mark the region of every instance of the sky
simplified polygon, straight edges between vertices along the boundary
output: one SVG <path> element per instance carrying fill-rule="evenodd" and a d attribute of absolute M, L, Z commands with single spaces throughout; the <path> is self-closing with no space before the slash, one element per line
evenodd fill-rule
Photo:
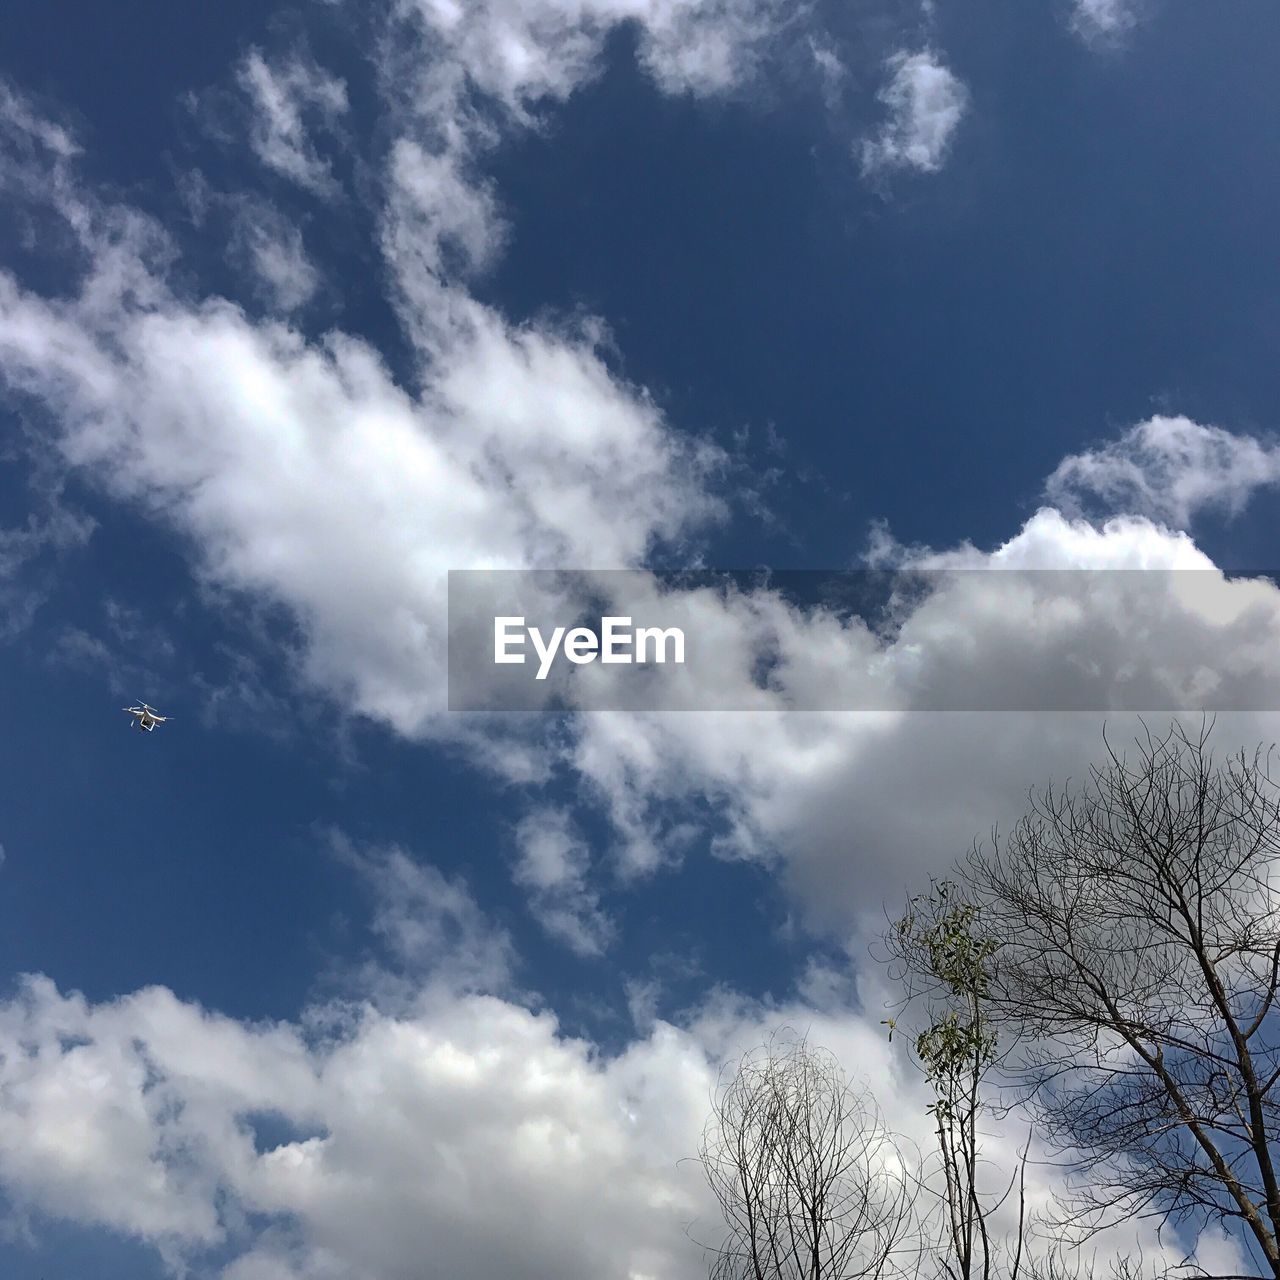
<path fill-rule="evenodd" d="M 16 1279 L 405 1280 L 428 1273 L 478 1280 L 687 1280 L 718 1225 L 692 1158 L 720 1066 L 785 1022 L 835 1050 L 903 1133 L 928 1136 L 919 1075 L 879 1022 L 892 995 L 868 945 L 890 910 L 1023 804 L 1028 786 L 1081 773 L 1099 753 L 1106 704 L 1080 675 L 1082 658 L 1151 672 L 1154 709 L 1193 712 L 1235 698 L 1217 730 L 1223 744 L 1275 739 L 1277 589 L 1225 575 L 1274 570 L 1280 318 L 1279 14 L 1267 0 L 1221 6 L 1164 0 L 854 0 L 517 0 L 97 5 L 9 0 L 0 34 L 0 720 L 0 1271 Z M 821 607 L 766 589 L 668 602 L 722 645 L 720 710 L 684 712 L 678 684 L 645 709 L 501 717 L 449 711 L 446 627 L 449 570 L 856 569 L 1070 569 L 1037 597 L 992 598 L 977 573 L 908 614 L 886 646 L 873 700 L 851 675 L 867 641 Z M 132 734 L 120 709 L 142 699 L 173 716 L 152 735 Z M 1144 1247 L 1228 1258 L 1234 1246 L 1209 1235 Z M 1148 570 L 1141 610 L 1101 570 Z M 1015 681 L 1024 710 L 982 710 L 984 696 Z M 1183 569 L 1214 585 L 1203 599 L 1179 587 Z"/>

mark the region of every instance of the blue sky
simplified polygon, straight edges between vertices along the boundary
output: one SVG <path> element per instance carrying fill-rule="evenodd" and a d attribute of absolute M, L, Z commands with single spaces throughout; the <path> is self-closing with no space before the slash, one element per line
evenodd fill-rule
<path fill-rule="evenodd" d="M 442 704 L 443 583 L 448 568 L 853 567 L 864 563 L 1230 569 L 1274 566 L 1280 186 L 1280 21 L 1266 0 L 1217 6 L 1119 0 L 778 6 L 766 0 L 620 0 L 94 6 L 10 1 L 0 39 L 0 548 L 0 969 L 0 1268 L 13 1277 L 197 1275 L 237 1280 L 410 1276 L 427 1239 L 445 1275 L 683 1279 L 701 1265 L 683 1230 L 708 1211 L 688 1167 L 716 1062 L 781 1020 L 804 1021 L 859 1064 L 908 1128 L 919 1087 L 878 1028 L 883 992 L 865 945 L 886 903 L 916 889 L 1046 775 L 1077 771 L 1097 747 L 1101 716 L 788 715 L 785 696 L 751 716 L 573 716 L 510 724 L 448 715 Z M 1051 688 L 1074 642 L 1101 629 L 1133 644 L 1238 646 L 1250 678 L 1275 687 L 1251 622 L 1222 633 L 1177 602 L 1142 636 L 1087 592 L 1075 621 L 993 619 L 965 599 L 915 621 L 910 640 L 927 665 L 963 633 L 980 679 L 1014 651 Z M 818 621 L 764 600 L 758 620 L 803 673 L 825 670 Z M 118 709 L 141 698 L 175 717 L 151 737 L 130 734 Z M 518 1247 L 481 1202 L 510 1202 Z M 1226 726 L 1248 739 L 1269 731 L 1263 715 Z M 615 1191 L 581 1224 L 604 1171 Z M 747 637 L 745 613 L 715 621 Z"/>

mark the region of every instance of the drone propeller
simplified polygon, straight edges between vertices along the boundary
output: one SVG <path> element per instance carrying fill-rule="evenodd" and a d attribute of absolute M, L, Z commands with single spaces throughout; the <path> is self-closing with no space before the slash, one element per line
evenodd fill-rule
<path fill-rule="evenodd" d="M 126 712 L 138 718 L 139 722 L 149 720 L 157 723 L 166 721 L 172 718 L 171 716 L 162 716 L 146 702 L 141 702 L 129 707 L 121 708 Z"/>

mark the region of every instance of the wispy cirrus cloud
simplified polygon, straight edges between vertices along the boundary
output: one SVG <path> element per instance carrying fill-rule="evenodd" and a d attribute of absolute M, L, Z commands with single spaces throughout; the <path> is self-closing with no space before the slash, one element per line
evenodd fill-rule
<path fill-rule="evenodd" d="M 225 239 L 227 263 L 243 277 L 245 299 L 254 301 L 273 313 L 285 316 L 302 308 L 313 299 L 323 283 L 322 274 L 307 251 L 301 226 L 270 199 L 255 193 L 216 190 L 201 171 L 195 170 L 187 175 L 179 188 L 189 215 L 197 230 L 211 239 L 220 236 Z"/>
<path fill-rule="evenodd" d="M 269 169 L 317 195 L 332 196 L 338 189 L 330 162 L 320 154 L 308 123 L 312 118 L 320 128 L 331 128 L 348 111 L 346 85 L 311 59 L 296 54 L 283 61 L 270 61 L 261 50 L 251 49 L 237 70 L 237 80 L 250 105 L 250 145 L 258 160 Z"/>
<path fill-rule="evenodd" d="M 279 313 L 289 313 L 306 305 L 315 295 L 321 284 L 321 274 L 307 253 L 301 229 L 269 205 L 243 201 L 234 212 L 232 248 L 255 278 L 259 290 L 273 310 Z"/>
<path fill-rule="evenodd" d="M 602 909 L 599 894 L 589 885 L 590 848 L 566 812 L 544 807 L 527 814 L 516 827 L 515 834 L 518 855 L 514 881 L 528 892 L 531 913 L 550 935 L 559 939 L 580 956 L 600 955 L 615 934 L 614 924 Z"/>
<path fill-rule="evenodd" d="M 36 507 L 21 523 L 0 527 L 0 639 L 10 638 L 26 628 L 48 596 L 56 579 L 54 567 L 63 557 L 86 544 L 96 526 L 89 516 L 72 508 L 56 488 L 40 492 L 37 484 L 35 493 Z"/>
<path fill-rule="evenodd" d="M 328 841 L 335 856 L 361 879 L 372 900 L 370 927 L 385 948 L 405 990 L 417 993 L 434 984 L 458 991 L 498 992 L 510 988 L 515 949 L 507 932 L 487 919 L 461 877 L 449 877 L 431 864 L 414 858 L 400 846 L 361 848 L 342 832 L 331 832 Z"/>

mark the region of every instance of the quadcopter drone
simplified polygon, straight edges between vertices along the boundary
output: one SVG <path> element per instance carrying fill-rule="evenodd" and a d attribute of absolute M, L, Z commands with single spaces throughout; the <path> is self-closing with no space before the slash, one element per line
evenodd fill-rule
<path fill-rule="evenodd" d="M 122 709 L 134 718 L 130 727 L 149 732 L 153 732 L 157 724 L 167 721 L 170 717 L 160 715 L 152 708 L 145 703 L 140 703 L 134 706 Z"/>

